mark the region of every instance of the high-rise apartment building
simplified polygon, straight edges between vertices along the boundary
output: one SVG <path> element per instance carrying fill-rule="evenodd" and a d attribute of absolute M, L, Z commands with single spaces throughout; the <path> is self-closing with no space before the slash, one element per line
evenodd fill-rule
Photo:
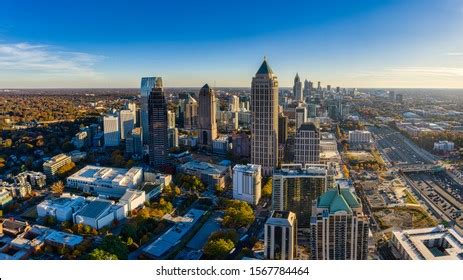
<path fill-rule="evenodd" d="M 104 141 L 105 147 L 109 147 L 118 146 L 120 143 L 121 134 L 120 136 L 119 117 L 117 116 L 105 116 L 103 119 Z"/>
<path fill-rule="evenodd" d="M 168 128 L 168 146 L 169 150 L 171 148 L 177 147 L 179 146 L 179 142 L 178 129 L 176 128 Z"/>
<path fill-rule="evenodd" d="M 175 128 L 176 124 L 175 121 L 176 117 L 175 112 L 171 111 L 168 111 L 168 128 Z"/>
<path fill-rule="evenodd" d="M 166 101 L 161 78 L 157 78 L 156 83 L 150 94 L 148 101 L 149 123 L 149 140 L 149 151 L 150 165 L 155 168 L 158 168 L 167 163 L 168 143 L 167 134 L 168 130 L 167 109 L 167 103 Z"/>
<path fill-rule="evenodd" d="M 184 115 L 183 119 L 184 123 L 184 128 L 187 129 L 192 130 L 197 128 L 198 122 L 198 108 L 199 106 L 197 101 L 190 95 L 188 95 L 188 99 L 186 101 L 185 99 L 184 110 Z"/>
<path fill-rule="evenodd" d="M 283 164 L 280 169 L 276 169 L 273 174 L 273 180 L 272 203 L 273 210 L 284 211 L 290 211 L 295 213 L 299 222 L 300 227 L 305 228 L 309 228 L 310 224 L 311 210 L 312 201 L 317 198 L 327 190 L 327 180 L 328 174 L 326 165 L 308 165 L 304 166 L 300 164 Z"/>
<path fill-rule="evenodd" d="M 121 110 L 119 113 L 120 127 L 121 139 L 124 140 L 129 136 L 132 131 L 133 130 L 135 121 L 133 112 L 129 110 Z"/>
<path fill-rule="evenodd" d="M 150 95 L 151 91 L 154 87 L 156 83 L 156 77 L 144 77 L 141 79 L 140 96 L 141 96 L 140 103 L 140 120 L 142 131 L 142 136 L 143 144 L 146 145 L 149 143 L 149 129 L 148 106 L 148 99 Z"/>
<path fill-rule="evenodd" d="M 288 117 L 281 113 L 278 117 L 278 143 L 281 144 L 286 144 L 286 142 L 288 135 Z"/>
<path fill-rule="evenodd" d="M 272 211 L 270 218 L 266 222 L 264 228 L 264 240 L 265 244 L 264 255 L 266 259 L 283 260 L 291 260 L 295 259 L 297 252 L 297 219 L 295 213 L 288 211 Z"/>
<path fill-rule="evenodd" d="M 295 138 L 294 153 L 294 162 L 304 165 L 305 164 L 318 164 L 320 161 L 320 133 L 318 129 L 315 124 L 306 122 L 301 125 L 297 130 Z"/>
<path fill-rule="evenodd" d="M 305 104 L 304 103 L 300 103 L 295 109 L 295 116 L 296 130 L 299 129 L 300 126 L 307 121 L 307 108 Z"/>
<path fill-rule="evenodd" d="M 310 83 L 306 78 L 304 82 L 303 94 L 304 98 L 310 97 L 311 91 L 311 85 Z"/>
<path fill-rule="evenodd" d="M 302 83 L 300 80 L 298 73 L 297 73 L 294 79 L 293 92 L 295 99 L 296 100 L 301 102 L 304 100 L 302 92 Z"/>
<path fill-rule="evenodd" d="M 138 127 L 133 129 L 131 133 L 126 139 L 126 154 L 141 157 L 143 153 L 143 149 L 141 133 L 141 128 Z"/>
<path fill-rule="evenodd" d="M 360 199 L 347 187 L 342 187 L 338 186 L 328 190 L 317 199 L 313 201 L 311 222 L 310 223 L 311 228 L 310 235 L 311 259 L 320 260 L 363 260 L 367 259 L 368 253 L 368 243 L 369 221 L 368 217 L 363 213 Z"/>
<path fill-rule="evenodd" d="M 251 132 L 252 136 L 251 147 L 251 163 L 261 165 L 264 176 L 272 175 L 273 168 L 277 166 L 278 154 L 278 150 L 277 146 L 278 140 L 278 81 L 276 77 L 265 59 L 252 80 L 251 91 L 251 105 L 252 119 Z"/>
<path fill-rule="evenodd" d="M 231 95 L 229 98 L 229 110 L 232 112 L 238 112 L 240 109 L 240 102 L 239 97 L 235 95 Z"/>
<path fill-rule="evenodd" d="M 238 164 L 233 167 L 233 198 L 235 199 L 242 200 L 254 205 L 258 204 L 261 197 L 261 166 L 252 164 L 242 165 Z"/>
<path fill-rule="evenodd" d="M 214 90 L 207 85 L 209 84 L 205 84 L 201 89 L 199 93 L 199 122 L 198 129 L 199 142 L 203 147 L 207 147 L 210 149 L 212 146 L 212 141 L 217 138 L 217 128 L 216 115 L 217 101 Z M 239 98 L 237 104 L 239 107 Z"/>

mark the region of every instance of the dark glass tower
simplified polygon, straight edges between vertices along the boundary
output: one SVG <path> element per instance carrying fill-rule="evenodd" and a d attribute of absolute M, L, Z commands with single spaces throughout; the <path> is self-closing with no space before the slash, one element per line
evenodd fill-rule
<path fill-rule="evenodd" d="M 168 128 L 167 105 L 162 85 L 162 79 L 157 77 L 156 83 L 149 96 L 148 101 L 149 132 L 149 152 L 150 166 L 154 168 L 158 168 L 167 163 L 168 141 L 167 137 L 168 133 L 167 132 Z"/>

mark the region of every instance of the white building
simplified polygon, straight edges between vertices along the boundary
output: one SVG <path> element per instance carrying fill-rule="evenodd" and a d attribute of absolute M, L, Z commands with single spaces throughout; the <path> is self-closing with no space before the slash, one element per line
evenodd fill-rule
<path fill-rule="evenodd" d="M 127 211 L 129 212 L 142 206 L 143 206 L 146 199 L 144 191 L 137 190 L 133 189 L 127 189 L 125 193 L 119 200 L 120 203 L 127 205 Z"/>
<path fill-rule="evenodd" d="M 71 157 L 65 154 L 59 154 L 48 160 L 49 161 L 44 162 L 43 167 L 44 174 L 49 177 L 53 177 L 60 168 L 66 165 L 71 163 L 72 161 Z"/>
<path fill-rule="evenodd" d="M 294 213 L 287 211 L 273 211 L 270 218 L 266 221 L 264 229 L 264 236 L 265 248 L 264 255 L 266 259 L 285 260 L 292 260 L 296 257 L 297 235 L 297 221 L 296 216 Z"/>
<path fill-rule="evenodd" d="M 393 246 L 393 252 L 399 259 L 406 260 L 463 260 L 463 236 L 454 229 L 440 225 L 432 228 L 413 229 L 398 231 L 392 231 L 393 234 L 391 242 Z"/>
<path fill-rule="evenodd" d="M 434 150 L 439 151 L 449 152 L 454 150 L 454 143 L 450 141 L 439 141 L 434 143 Z"/>
<path fill-rule="evenodd" d="M 176 128 L 174 127 L 176 126 L 175 119 L 176 117 L 175 112 L 171 111 L 168 111 L 167 113 L 168 129 Z"/>
<path fill-rule="evenodd" d="M 238 112 L 240 109 L 239 97 L 235 95 L 231 95 L 229 101 L 229 111 L 234 112 Z"/>
<path fill-rule="evenodd" d="M 37 211 L 38 217 L 43 217 L 50 216 L 55 218 L 58 222 L 68 221 L 72 221 L 72 215 L 80 209 L 85 205 L 85 198 L 80 196 L 71 196 L 63 194 L 60 198 L 42 201 L 41 203 L 37 205 Z"/>
<path fill-rule="evenodd" d="M 103 121 L 104 137 L 105 146 L 107 147 L 118 146 L 120 143 L 121 134 L 120 133 L 119 122 L 119 118 L 116 116 L 105 116 Z"/>
<path fill-rule="evenodd" d="M 127 189 L 132 189 L 141 184 L 143 179 L 143 169 L 140 167 L 133 167 L 129 169 L 115 168 L 87 165 L 87 166 L 78 171 L 67 178 L 67 187 L 76 188 L 82 190 L 82 191 L 110 197 L 120 197 L 125 193 Z"/>
<path fill-rule="evenodd" d="M 75 224 L 82 224 L 87 225 L 93 228 L 98 230 L 104 227 L 110 226 L 115 220 L 120 220 L 126 217 L 127 209 L 126 205 L 120 204 L 115 204 L 114 201 L 101 199 L 92 198 L 87 200 L 89 204 L 87 204 L 79 210 L 73 215 L 73 220 Z"/>
<path fill-rule="evenodd" d="M 352 131 L 349 131 L 348 137 L 348 141 L 350 145 L 368 145 L 372 143 L 372 137 L 371 132 L 364 130 L 356 130 Z"/>
<path fill-rule="evenodd" d="M 302 124 L 306 122 L 307 120 L 307 107 L 302 103 L 295 108 L 295 116 L 296 130 L 298 130 Z"/>
<path fill-rule="evenodd" d="M 121 110 L 119 114 L 120 114 L 119 118 L 120 122 L 120 135 L 123 140 L 130 136 L 131 133 L 134 127 L 134 123 L 135 123 L 133 112 L 129 110 Z"/>
<path fill-rule="evenodd" d="M 235 199 L 242 200 L 254 205 L 257 205 L 260 199 L 261 195 L 261 165 L 246 164 L 248 165 L 235 165 L 233 169 L 233 198 Z"/>

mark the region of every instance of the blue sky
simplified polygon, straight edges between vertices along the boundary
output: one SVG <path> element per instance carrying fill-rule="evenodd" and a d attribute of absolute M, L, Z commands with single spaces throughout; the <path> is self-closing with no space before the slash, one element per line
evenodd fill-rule
<path fill-rule="evenodd" d="M 166 86 L 200 86 L 206 82 L 218 86 L 248 86 L 264 55 L 278 76 L 282 86 L 291 86 L 296 71 L 302 78 L 342 87 L 418 87 L 463 88 L 463 0 L 367 0 L 349 1 L 345 0 L 309 1 L 218 1 L 104 1 L 2 0 L 0 4 L 0 88 L 43 87 L 138 87 L 142 76 L 162 76 Z"/>

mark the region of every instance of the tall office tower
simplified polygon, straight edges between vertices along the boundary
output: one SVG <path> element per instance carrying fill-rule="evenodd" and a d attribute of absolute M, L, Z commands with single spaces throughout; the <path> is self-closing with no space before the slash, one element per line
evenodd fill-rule
<path fill-rule="evenodd" d="M 320 260 L 363 260 L 367 259 L 368 251 L 368 243 L 369 221 L 368 217 L 362 211 L 362 206 L 359 198 L 347 188 L 342 188 L 338 186 L 328 190 L 317 199 L 313 201 L 312 214 L 310 225 L 311 226 L 310 237 L 311 259 Z"/>
<path fill-rule="evenodd" d="M 238 164 L 233 167 L 233 198 L 235 199 L 242 200 L 254 205 L 258 204 L 261 197 L 261 166 L 249 164 L 245 165 Z"/>
<path fill-rule="evenodd" d="M 198 133 L 200 146 L 201 145 L 210 149 L 212 148 L 212 141 L 217 138 L 217 126 L 216 115 L 217 101 L 214 90 L 207 85 L 209 84 L 205 84 L 201 89 L 199 93 L 199 129 Z M 239 100 L 237 96 L 233 96 L 237 98 L 237 105 L 239 108 Z"/>
<path fill-rule="evenodd" d="M 149 153 L 150 165 L 154 168 L 158 168 L 167 163 L 168 144 L 167 133 L 168 131 L 167 106 L 161 78 L 157 78 L 156 83 L 150 94 L 148 101 L 149 123 L 149 130 L 150 134 L 149 139 Z"/>
<path fill-rule="evenodd" d="M 168 128 L 175 128 L 175 119 L 176 117 L 174 112 L 172 111 L 168 111 Z"/>
<path fill-rule="evenodd" d="M 340 93 L 340 87 L 338 85 L 336 88 L 336 93 Z"/>
<path fill-rule="evenodd" d="M 168 128 L 168 146 L 169 150 L 171 148 L 177 147 L 179 146 L 178 139 L 178 129 L 174 127 L 175 128 Z"/>
<path fill-rule="evenodd" d="M 272 204 L 273 210 L 284 211 L 290 211 L 295 212 L 300 228 L 310 228 L 311 207 L 312 201 L 317 198 L 327 190 L 327 179 L 328 173 L 326 165 L 308 165 L 304 166 L 300 164 L 283 164 L 280 168 L 275 170 L 273 176 L 273 181 Z"/>
<path fill-rule="evenodd" d="M 331 85 L 327 85 L 327 91 L 330 92 L 331 90 Z"/>
<path fill-rule="evenodd" d="M 183 117 L 184 124 L 184 128 L 187 129 L 192 130 L 197 128 L 198 120 L 198 102 L 190 95 L 188 95 L 188 99 L 185 101 L 184 110 L 184 119 Z"/>
<path fill-rule="evenodd" d="M 131 133 L 126 139 L 126 154 L 130 155 L 141 156 L 142 156 L 143 152 L 143 148 L 141 136 L 141 128 L 137 127 L 139 128 L 134 128 Z"/>
<path fill-rule="evenodd" d="M 282 113 L 280 113 L 278 117 L 278 143 L 281 144 L 286 144 L 286 142 L 288 135 L 288 117 L 286 116 Z"/>
<path fill-rule="evenodd" d="M 300 101 L 302 102 L 304 99 L 302 93 L 302 84 L 299 77 L 298 73 L 297 73 L 294 79 L 293 91 L 294 97 L 295 95 L 295 100 Z"/>
<path fill-rule="evenodd" d="M 303 94 L 304 98 L 306 98 L 310 96 L 310 91 L 311 93 L 309 82 L 306 78 L 304 82 Z"/>
<path fill-rule="evenodd" d="M 105 116 L 103 120 L 104 137 L 105 147 L 109 147 L 118 146 L 120 143 L 120 137 L 121 139 L 119 124 L 119 120 L 118 116 Z"/>
<path fill-rule="evenodd" d="M 272 71 L 265 58 L 262 64 L 253 78 L 251 88 L 251 105 L 252 119 L 251 132 L 252 136 L 251 147 L 251 163 L 261 165 L 264 176 L 272 175 L 273 168 L 277 166 L 278 154 L 277 144 L 278 140 L 278 83 L 277 78 Z"/>
<path fill-rule="evenodd" d="M 136 103 L 132 102 L 127 102 L 125 106 L 126 108 L 127 109 L 131 111 L 133 115 L 134 123 L 134 125 L 137 125 L 137 107 Z"/>
<path fill-rule="evenodd" d="M 294 156 L 294 162 L 304 165 L 305 164 L 318 164 L 320 161 L 320 134 L 318 129 L 315 124 L 311 123 L 303 123 L 299 128 L 296 133 L 295 139 Z"/>
<path fill-rule="evenodd" d="M 301 103 L 295 109 L 295 118 L 296 130 L 299 129 L 300 126 L 307 121 L 307 108 L 305 104 Z"/>
<path fill-rule="evenodd" d="M 121 110 L 119 113 L 120 125 L 121 139 L 124 140 L 129 136 L 132 131 L 134 127 L 134 116 L 132 111 L 128 110 Z"/>
<path fill-rule="evenodd" d="M 316 118 L 317 116 L 317 105 L 314 103 L 310 103 L 308 106 L 308 117 L 311 118 Z"/>
<path fill-rule="evenodd" d="M 322 89 L 321 87 L 321 83 L 319 80 L 318 83 L 317 90 L 319 93 Z"/>
<path fill-rule="evenodd" d="M 295 213 L 288 211 L 272 211 L 271 215 L 267 220 L 264 227 L 264 240 L 265 244 L 264 255 L 266 259 L 283 260 L 291 260 L 295 259 L 297 251 L 297 219 Z"/>
<path fill-rule="evenodd" d="M 238 112 L 240 109 L 240 104 L 239 97 L 235 95 L 231 95 L 229 98 L 229 110 L 232 112 Z"/>
<path fill-rule="evenodd" d="M 142 131 L 142 136 L 143 144 L 145 145 L 149 144 L 149 129 L 148 106 L 148 99 L 150 95 L 151 91 L 154 87 L 156 83 L 156 77 L 143 77 L 141 80 L 140 97 L 141 95 L 140 104 L 140 120 Z"/>

